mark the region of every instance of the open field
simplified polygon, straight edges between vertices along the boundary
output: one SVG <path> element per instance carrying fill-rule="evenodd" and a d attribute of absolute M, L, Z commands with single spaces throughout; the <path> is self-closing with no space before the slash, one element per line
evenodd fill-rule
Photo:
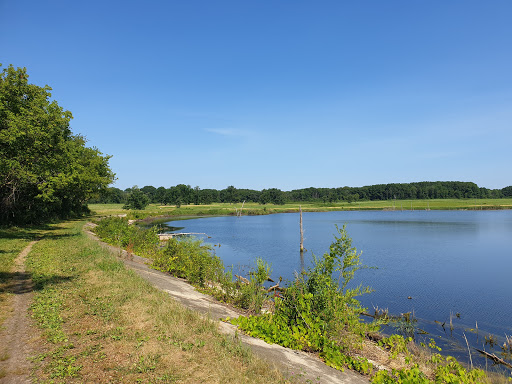
<path fill-rule="evenodd" d="M 436 210 L 461 210 L 512 209 L 512 199 L 448 199 L 400 200 L 372 201 L 325 203 L 289 203 L 281 205 L 250 203 L 245 203 L 242 213 L 247 215 L 289 212 L 297 212 L 300 205 L 304 211 L 360 210 L 423 210 L 427 209 Z M 129 214 L 130 218 L 142 218 L 154 216 L 221 215 L 234 215 L 243 207 L 241 203 L 230 204 L 226 203 L 216 203 L 208 205 L 184 205 L 179 208 L 169 205 L 150 204 L 144 211 L 130 211 L 122 209 L 123 204 L 89 204 L 90 209 L 98 216 L 124 214 Z"/>
<path fill-rule="evenodd" d="M 219 334 L 214 323 L 183 307 L 163 292 L 158 291 L 131 271 L 108 252 L 82 232 L 83 221 L 71 221 L 32 230 L 7 230 L 0 241 L 1 257 L 8 262 L 0 264 L 5 270 L 15 254 L 36 237 L 42 239 L 33 246 L 26 260 L 26 269 L 32 278 L 34 295 L 31 311 L 33 320 L 41 330 L 42 339 L 30 341 L 36 351 L 34 376 L 38 382 L 67 383 L 80 382 L 111 383 L 162 383 L 185 382 L 238 383 L 242 382 L 261 383 L 288 383 L 280 374 L 256 358 L 236 340 Z M 0 313 L 5 313 L 9 302 L 4 300 L 0 304 Z M 9 284 L 8 274 L 2 272 L 3 284 Z M 8 359 L 8 351 L 0 350 Z"/>

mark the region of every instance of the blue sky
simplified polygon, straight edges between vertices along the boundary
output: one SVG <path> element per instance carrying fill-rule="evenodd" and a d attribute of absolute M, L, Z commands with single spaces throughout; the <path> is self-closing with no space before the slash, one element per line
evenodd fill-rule
<path fill-rule="evenodd" d="M 74 115 L 72 130 L 87 137 L 91 145 L 112 156 L 110 163 L 119 180 L 114 185 L 122 189 L 136 185 L 172 186 L 178 184 L 221 189 L 229 185 L 251 189 L 358 186 L 382 183 L 447 180 L 471 181 L 488 188 L 502 188 L 512 184 L 512 1 L 437 0 L 429 1 L 239 1 L 46 1 L 0 0 L 0 64 L 26 67 L 32 83 L 52 86 L 54 98 Z"/>

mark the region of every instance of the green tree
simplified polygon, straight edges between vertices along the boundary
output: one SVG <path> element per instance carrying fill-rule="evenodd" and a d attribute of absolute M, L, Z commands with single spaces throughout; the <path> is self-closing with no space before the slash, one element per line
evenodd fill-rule
<path fill-rule="evenodd" d="M 201 199 L 200 188 L 201 187 L 197 186 L 194 189 L 194 203 L 195 205 L 199 205 L 201 203 Z"/>
<path fill-rule="evenodd" d="M 28 76 L 25 68 L 15 68 L 11 65 L 0 73 L 0 223 L 19 223 L 41 222 L 58 217 L 62 218 L 87 212 L 87 199 L 98 196 L 115 178 L 108 164 L 109 156 L 104 156 L 98 149 L 85 146 L 86 140 L 81 136 L 72 134 L 69 124 L 72 117 L 71 112 L 65 110 L 52 100 L 49 86 L 42 87 L 28 83 Z"/>
<path fill-rule="evenodd" d="M 238 202 L 240 201 L 238 193 L 238 190 L 233 186 L 229 186 L 225 189 L 220 191 L 220 196 L 221 202 L 228 203 L 233 203 Z"/>
<path fill-rule="evenodd" d="M 125 199 L 125 193 L 121 190 L 118 188 L 112 187 L 108 187 L 105 191 L 101 193 L 100 197 L 98 199 L 94 199 L 95 202 L 104 203 L 124 203 Z M 91 203 L 94 200 L 90 200 Z"/>
<path fill-rule="evenodd" d="M 156 203 L 159 201 L 156 201 L 155 196 L 156 198 L 157 189 L 153 186 L 145 186 L 140 190 L 143 192 L 147 195 L 150 200 L 151 203 Z"/>
<path fill-rule="evenodd" d="M 285 204 L 284 195 L 282 191 L 276 188 L 272 188 L 270 189 L 265 189 L 261 192 L 260 199 L 260 203 L 263 204 L 271 203 L 277 205 L 281 205 Z"/>
<path fill-rule="evenodd" d="M 156 203 L 165 204 L 167 204 L 166 197 L 166 191 L 165 187 L 161 186 L 157 188 L 154 198 Z"/>
<path fill-rule="evenodd" d="M 137 186 L 133 186 L 131 190 L 126 199 L 126 203 L 123 207 L 123 209 L 133 209 L 142 210 L 146 208 L 150 201 L 149 197 L 141 190 Z"/>
<path fill-rule="evenodd" d="M 501 190 L 502 194 L 502 196 L 507 197 L 512 197 L 512 186 L 507 186 L 509 187 L 506 187 Z"/>
<path fill-rule="evenodd" d="M 200 198 L 200 202 L 203 204 L 210 204 L 214 202 L 220 202 L 219 191 L 218 191 L 214 189 L 201 189 L 203 190 L 199 190 Z"/>

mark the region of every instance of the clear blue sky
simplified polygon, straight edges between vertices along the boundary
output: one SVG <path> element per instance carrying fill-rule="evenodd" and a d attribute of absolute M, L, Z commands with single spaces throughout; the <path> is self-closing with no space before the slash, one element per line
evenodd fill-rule
<path fill-rule="evenodd" d="M 382 183 L 448 180 L 471 181 L 488 188 L 502 188 L 512 184 L 512 1 L 435 0 L 431 1 L 302 1 L 298 0 L 220 1 L 138 1 L 0 0 L 0 63 L 27 68 L 32 83 L 51 86 L 53 98 L 73 113 L 72 130 L 87 137 L 91 145 L 112 156 L 110 163 L 119 180 L 114 185 L 122 189 L 136 185 L 172 186 L 181 183 L 204 188 L 278 188 L 285 190 L 307 187 L 359 186 Z"/>

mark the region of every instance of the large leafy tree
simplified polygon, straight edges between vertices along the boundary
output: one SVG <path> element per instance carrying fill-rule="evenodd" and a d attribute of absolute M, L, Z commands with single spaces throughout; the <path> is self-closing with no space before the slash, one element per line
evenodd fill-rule
<path fill-rule="evenodd" d="M 42 87 L 28 83 L 28 76 L 25 68 L 15 68 L 11 65 L 0 73 L 0 223 L 28 223 L 39 222 L 58 217 L 67 217 L 85 212 L 87 208 L 86 201 L 108 186 L 115 178 L 108 164 L 109 156 L 104 156 L 98 149 L 85 146 L 86 140 L 81 136 L 72 133 L 69 124 L 72 117 L 71 112 L 65 110 L 52 100 L 49 86 Z"/>
<path fill-rule="evenodd" d="M 150 199 L 144 191 L 136 186 L 134 186 L 129 193 L 126 199 L 126 203 L 123 207 L 123 209 L 132 209 L 141 210 L 145 209 L 148 204 L 150 203 Z"/>
<path fill-rule="evenodd" d="M 260 203 L 262 204 L 273 203 L 271 204 L 281 205 L 285 204 L 285 202 L 284 195 L 282 191 L 276 188 L 273 188 L 269 189 L 265 189 L 261 192 L 260 199 Z"/>

